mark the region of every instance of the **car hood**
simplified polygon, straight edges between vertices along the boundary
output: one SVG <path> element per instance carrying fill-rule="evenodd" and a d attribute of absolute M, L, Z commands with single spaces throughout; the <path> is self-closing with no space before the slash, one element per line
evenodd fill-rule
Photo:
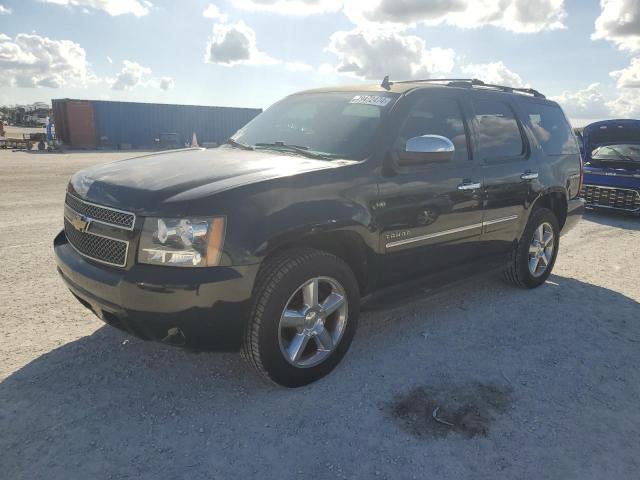
<path fill-rule="evenodd" d="M 317 170 L 333 168 L 345 162 L 310 159 L 294 155 L 268 151 L 251 151 L 225 147 L 211 149 L 190 149 L 147 155 L 91 167 L 74 174 L 69 185 L 69 192 L 88 201 L 142 214 L 183 214 L 187 212 L 189 202 L 226 190 L 255 182 Z"/>
<path fill-rule="evenodd" d="M 640 143 L 640 120 L 619 119 L 617 120 L 608 120 L 593 123 L 584 127 L 582 134 L 587 160 L 591 160 L 591 152 L 596 148 L 600 146 L 624 143 Z"/>

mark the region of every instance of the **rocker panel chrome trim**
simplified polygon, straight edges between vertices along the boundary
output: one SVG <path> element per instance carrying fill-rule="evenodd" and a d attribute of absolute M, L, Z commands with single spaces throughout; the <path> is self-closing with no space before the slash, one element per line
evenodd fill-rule
<path fill-rule="evenodd" d="M 516 215 L 511 215 L 511 216 L 494 219 L 475 224 L 470 225 L 428 234 L 410 238 L 387 243 L 386 248 L 388 249 L 406 245 L 431 239 L 462 232 L 478 228 L 484 229 L 485 226 L 516 220 L 519 217 Z"/>

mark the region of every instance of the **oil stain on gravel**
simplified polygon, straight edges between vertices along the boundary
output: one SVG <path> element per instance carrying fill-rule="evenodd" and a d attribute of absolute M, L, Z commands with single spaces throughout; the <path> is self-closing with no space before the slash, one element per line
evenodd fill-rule
<path fill-rule="evenodd" d="M 402 429 L 417 437 L 426 438 L 441 438 L 453 433 L 461 434 L 470 438 L 478 436 L 487 436 L 491 423 L 501 414 L 505 413 L 510 407 L 512 403 L 512 393 L 510 388 L 496 385 L 478 383 L 464 386 L 438 388 L 418 387 L 403 395 L 396 397 L 390 405 L 391 416 L 398 421 Z"/>

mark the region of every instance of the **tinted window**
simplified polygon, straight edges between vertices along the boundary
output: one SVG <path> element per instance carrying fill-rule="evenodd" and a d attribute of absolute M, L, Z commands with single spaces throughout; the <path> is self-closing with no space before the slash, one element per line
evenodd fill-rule
<path fill-rule="evenodd" d="M 498 101 L 474 99 L 473 103 L 476 114 L 479 136 L 479 145 L 481 156 L 487 160 L 520 156 L 524 153 L 524 145 L 519 127 L 514 114 L 510 107 L 505 103 Z"/>
<path fill-rule="evenodd" d="M 529 118 L 533 128 L 533 133 L 547 155 L 573 154 L 578 153 L 578 148 L 568 123 L 563 113 L 559 107 L 551 105 L 547 105 L 528 101 L 523 103 L 523 108 Z"/>
<path fill-rule="evenodd" d="M 425 98 L 416 104 L 410 112 L 406 121 L 401 130 L 399 145 L 403 149 L 407 140 L 414 137 L 426 135 L 439 135 L 450 139 L 455 147 L 454 161 L 465 161 L 469 159 L 468 147 L 465 127 L 461 110 L 457 101 L 452 98 Z"/>
<path fill-rule="evenodd" d="M 288 97 L 270 107 L 240 130 L 232 138 L 237 141 L 249 145 L 279 142 L 304 147 L 312 151 L 335 157 L 360 160 L 366 157 L 371 151 L 375 135 L 386 111 L 391 108 L 397 95 L 384 93 L 371 94 L 350 92 L 329 92 L 325 93 L 297 94 Z"/>

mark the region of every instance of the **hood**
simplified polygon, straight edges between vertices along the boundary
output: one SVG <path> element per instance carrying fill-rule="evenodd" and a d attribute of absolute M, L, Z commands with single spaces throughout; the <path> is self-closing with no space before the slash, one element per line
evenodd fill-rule
<path fill-rule="evenodd" d="M 88 201 L 147 215 L 159 213 L 165 215 L 186 214 L 188 203 L 195 199 L 204 197 L 236 187 L 269 179 L 294 175 L 299 173 L 336 167 L 345 162 L 309 159 L 303 157 L 269 151 L 250 151 L 226 147 L 211 149 L 191 149 L 152 154 L 95 166 L 78 172 L 70 180 L 69 191 Z"/>
<path fill-rule="evenodd" d="M 599 146 L 626 143 L 640 143 L 640 120 L 619 119 L 621 120 L 609 120 L 592 123 L 584 128 L 582 133 L 587 161 L 591 159 L 591 152 Z"/>

